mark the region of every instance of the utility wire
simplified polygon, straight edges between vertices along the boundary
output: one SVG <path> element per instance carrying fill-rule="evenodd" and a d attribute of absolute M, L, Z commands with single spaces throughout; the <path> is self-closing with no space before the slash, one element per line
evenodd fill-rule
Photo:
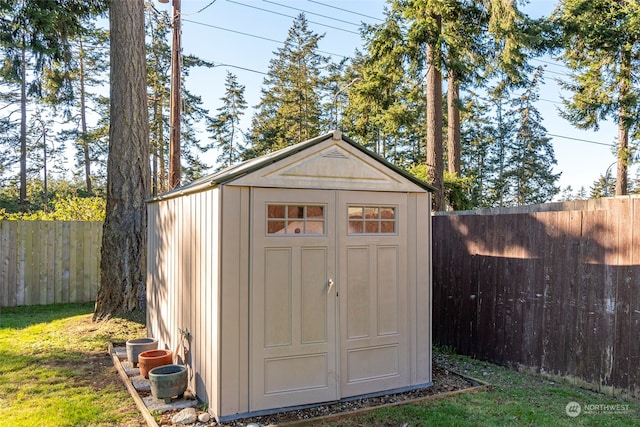
<path fill-rule="evenodd" d="M 307 1 L 327 7 L 345 12 L 364 17 L 380 21 L 384 21 L 383 19 L 356 12 L 329 4 L 314 0 L 307 0 Z"/>
<path fill-rule="evenodd" d="M 296 17 L 282 13 L 267 9 L 236 1 L 232 0 L 227 0 L 227 2 L 239 5 L 258 10 L 278 15 L 293 19 L 296 19 Z M 360 36 L 360 33 L 342 28 L 316 22 L 308 20 L 307 22 L 318 25 L 356 35 Z"/>
<path fill-rule="evenodd" d="M 263 40 L 279 44 L 284 46 L 284 42 L 274 39 L 254 34 L 244 32 L 227 28 L 217 26 L 187 19 L 183 19 L 182 22 L 188 22 L 194 24 L 212 28 L 245 36 Z M 344 55 L 321 50 L 317 52 L 329 55 L 344 58 L 350 58 Z"/>
<path fill-rule="evenodd" d="M 563 68 L 566 68 L 566 66 L 560 63 L 556 62 L 548 61 L 536 58 L 532 58 L 531 60 L 542 63 L 550 65 L 552 65 Z"/>
<path fill-rule="evenodd" d="M 594 141 L 579 138 L 571 137 L 560 135 L 549 133 L 546 134 L 546 135 L 558 138 L 566 139 L 571 140 L 598 145 L 610 147 L 617 147 L 613 144 L 610 144 Z"/>
<path fill-rule="evenodd" d="M 261 0 L 264 2 L 290 9 L 302 12 L 308 15 L 313 15 L 324 18 L 330 19 L 334 21 L 340 22 L 359 27 L 361 24 L 348 21 L 337 18 L 331 16 L 319 14 L 317 13 L 287 5 L 273 1 L 267 0 Z"/>
<path fill-rule="evenodd" d="M 189 16 L 193 16 L 201 13 L 207 9 L 214 4 L 217 0 L 212 0 L 211 2 L 197 11 L 192 13 L 181 13 L 181 17 Z"/>
<path fill-rule="evenodd" d="M 218 0 L 212 0 L 209 4 L 197 11 L 196 14 L 198 14 L 202 12 L 208 8 L 216 2 Z"/>
<path fill-rule="evenodd" d="M 214 67 L 228 67 L 232 68 L 239 69 L 255 73 L 264 75 L 268 75 L 268 73 L 245 67 L 230 64 L 222 63 L 216 63 L 212 61 L 211 63 L 212 63 Z"/>

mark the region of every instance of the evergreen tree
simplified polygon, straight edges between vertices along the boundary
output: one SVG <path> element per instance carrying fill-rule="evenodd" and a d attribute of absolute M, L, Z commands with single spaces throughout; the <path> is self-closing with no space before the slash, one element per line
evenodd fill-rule
<path fill-rule="evenodd" d="M 607 175 L 602 175 L 594 182 L 590 188 L 590 198 L 595 199 L 605 197 L 612 197 L 615 193 L 615 186 L 616 188 L 615 178 Z"/>
<path fill-rule="evenodd" d="M 0 75 L 6 82 L 11 82 L 17 87 L 20 94 L 20 203 L 23 209 L 27 209 L 27 110 L 28 96 L 42 97 L 42 73 L 55 62 L 68 66 L 71 54 L 70 40 L 82 31 L 83 20 L 104 11 L 107 5 L 103 2 L 96 0 L 76 0 L 64 2 L 44 2 L 36 0 L 9 0 L 2 3 L 4 10 L 0 17 L 0 48 L 4 57 L 0 70 Z"/>
<path fill-rule="evenodd" d="M 636 1 L 588 0 L 562 0 L 554 14 L 554 19 L 561 31 L 562 57 L 571 72 L 571 81 L 563 83 L 563 87 L 572 93 L 571 97 L 564 100 L 563 116 L 576 126 L 580 128 L 597 130 L 601 120 L 611 118 L 618 123 L 618 134 L 616 195 L 628 194 L 628 167 L 632 160 L 630 142 L 634 135 L 640 133 L 640 88 L 633 70 L 640 68 L 640 18 L 640 4 Z"/>
<path fill-rule="evenodd" d="M 96 27 L 94 23 L 87 20 L 81 33 L 77 35 L 70 41 L 71 55 L 68 65 L 56 63 L 46 72 L 45 86 L 46 92 L 45 101 L 52 105 L 55 111 L 62 107 L 67 127 L 60 135 L 62 140 L 72 140 L 76 148 L 76 164 L 80 173 L 84 178 L 86 192 L 92 195 L 95 176 L 100 179 L 100 172 L 106 163 L 106 152 L 108 128 L 108 120 L 101 120 L 91 127 L 89 119 L 90 113 L 108 109 L 108 98 L 98 91 L 106 85 L 108 66 L 108 35 L 106 31 Z M 96 165 L 92 173 L 92 165 Z"/>
<path fill-rule="evenodd" d="M 244 96 L 245 87 L 237 82 L 237 78 L 234 74 L 227 72 L 225 83 L 225 93 L 221 100 L 223 105 L 217 109 L 218 113 L 214 118 L 210 120 L 207 129 L 214 144 L 220 153 L 217 159 L 218 166 L 217 170 L 233 165 L 241 160 L 243 149 L 241 142 L 242 132 L 240 128 L 240 120 L 247 106 Z"/>
<path fill-rule="evenodd" d="M 553 148 L 542 124 L 542 118 L 535 105 L 539 98 L 538 94 L 541 68 L 534 74 L 529 85 L 520 96 L 514 98 L 506 120 L 514 129 L 506 156 L 504 176 L 508 187 L 508 193 L 502 205 L 522 205 L 542 203 L 549 201 L 560 191 L 556 184 L 560 174 L 553 173 L 553 166 L 557 164 L 554 154 Z"/>
<path fill-rule="evenodd" d="M 363 33 L 367 55 L 358 53 L 347 69 L 349 79 L 345 80 L 343 88 L 348 95 L 348 104 L 345 108 L 341 125 L 348 133 L 362 141 L 365 146 L 391 162 L 408 169 L 419 163 L 424 163 L 426 132 L 424 111 L 426 103 L 424 92 L 423 76 L 407 61 L 406 31 L 401 10 L 388 10 L 384 23 L 363 27 Z"/>
<path fill-rule="evenodd" d="M 19 151 L 19 133 L 18 124 L 11 120 L 10 114 L 0 118 L 0 187 L 5 187 L 11 184 L 11 180 L 15 181 L 12 166 L 18 162 L 19 158 L 17 154 Z M 0 96 L 0 100 L 3 100 L 5 97 Z M 3 108 L 5 112 L 7 111 Z"/>
<path fill-rule="evenodd" d="M 48 210 L 48 205 L 50 201 L 49 183 L 58 175 L 61 179 L 66 171 L 66 166 L 63 161 L 65 152 L 65 147 L 64 142 L 60 142 L 56 140 L 56 134 L 52 131 L 53 125 L 53 120 L 45 115 L 41 109 L 37 109 L 31 117 L 27 127 L 27 138 L 29 141 L 27 152 L 28 165 L 27 174 L 28 181 L 41 180 L 42 184 L 42 198 L 32 193 L 29 198 L 29 210 L 40 209 Z M 41 203 L 37 202 L 41 199 Z"/>
<path fill-rule="evenodd" d="M 263 81 L 262 95 L 252 122 L 250 137 L 252 148 L 246 152 L 247 157 L 252 157 L 280 149 L 316 136 L 321 130 L 322 72 L 329 59 L 318 53 L 318 42 L 323 36 L 313 33 L 308 27 L 308 22 L 304 14 L 300 14 L 294 21 L 282 48 L 277 49 L 276 56 L 270 62 L 268 74 Z"/>
<path fill-rule="evenodd" d="M 200 138 L 196 131 L 196 127 L 201 126 L 205 126 L 210 121 L 209 110 L 203 107 L 203 102 L 201 96 L 195 94 L 189 90 L 184 82 L 193 68 L 198 67 L 212 67 L 213 64 L 191 55 L 185 55 L 183 58 L 183 65 L 181 69 L 183 80 L 182 88 L 181 143 L 181 174 L 185 182 L 193 181 L 205 175 L 210 166 L 203 161 L 201 156 L 213 147 L 209 143 L 201 142 Z"/>
<path fill-rule="evenodd" d="M 169 119 L 171 50 L 167 40 L 170 33 L 171 20 L 167 12 L 158 12 L 155 8 L 147 8 L 146 30 L 147 38 L 147 79 L 149 103 L 150 129 L 151 168 L 152 180 L 152 195 L 155 196 L 160 193 L 168 190 L 168 167 Z"/>
<path fill-rule="evenodd" d="M 146 30 L 147 38 L 147 78 L 149 103 L 151 171 L 152 175 L 152 195 L 169 190 L 169 166 L 170 90 L 171 49 L 168 43 L 171 25 L 171 19 L 167 12 L 160 12 L 153 8 L 147 8 Z M 185 83 L 193 67 L 212 67 L 213 64 L 191 55 L 183 55 L 182 59 L 181 76 L 182 80 L 181 89 L 182 108 L 181 115 L 181 176 L 185 182 L 191 181 L 203 175 L 209 166 L 201 160 L 200 155 L 212 147 L 208 144 L 202 144 L 199 140 L 195 128 L 209 119 L 208 112 L 203 106 L 201 97 L 189 91 Z"/>
<path fill-rule="evenodd" d="M 461 120 L 461 175 L 471 180 L 469 197 L 470 203 L 470 208 L 483 207 L 488 207 L 487 196 L 490 187 L 491 169 L 491 149 L 495 142 L 496 132 L 489 107 L 472 91 L 465 99 Z"/>

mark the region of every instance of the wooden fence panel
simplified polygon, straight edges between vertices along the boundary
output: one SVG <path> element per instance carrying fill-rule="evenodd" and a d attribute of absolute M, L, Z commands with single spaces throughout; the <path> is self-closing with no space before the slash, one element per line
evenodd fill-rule
<path fill-rule="evenodd" d="M 535 207 L 439 215 L 433 217 L 433 287 L 434 344 L 451 346 L 461 353 L 509 366 L 522 367 L 553 376 L 560 376 L 602 392 L 640 398 L 640 344 L 636 336 L 640 325 L 640 247 L 636 242 L 640 242 L 640 197 L 624 197 L 581 203 L 543 205 Z"/>
<path fill-rule="evenodd" d="M 0 307 L 23 305 L 81 302 L 95 301 L 99 284 L 99 270 L 102 222 L 58 221 L 0 221 Z"/>

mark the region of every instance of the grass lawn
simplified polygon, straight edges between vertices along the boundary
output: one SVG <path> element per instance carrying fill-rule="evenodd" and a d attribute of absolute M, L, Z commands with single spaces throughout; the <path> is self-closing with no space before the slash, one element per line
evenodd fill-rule
<path fill-rule="evenodd" d="M 106 351 L 108 341 L 121 341 L 146 335 L 142 323 L 117 318 L 97 325 L 90 320 L 94 304 L 61 305 L 8 308 L 0 310 L 0 426 L 145 426 L 143 420 L 121 381 Z M 492 390 L 425 401 L 421 403 L 379 409 L 363 415 L 317 425 L 330 426 L 535 426 L 640 426 L 640 404 L 636 401 L 625 401 L 581 389 L 558 381 L 554 381 L 435 349 L 434 362 L 441 366 L 493 384 Z M 583 412 L 572 419 L 564 410 L 569 402 L 579 402 Z"/>
<path fill-rule="evenodd" d="M 546 379 L 541 376 L 524 374 L 514 370 L 443 351 L 436 348 L 434 352 L 434 363 L 468 376 L 480 379 L 493 385 L 492 390 L 474 393 L 465 393 L 441 399 L 430 400 L 415 404 L 379 409 L 367 414 L 338 422 L 321 424 L 325 426 L 365 427 L 391 426 L 543 426 L 640 426 L 640 403 L 636 401 L 627 401 L 585 390 L 562 382 Z M 569 402 L 580 403 L 582 412 L 577 417 L 568 417 L 566 407 Z"/>
<path fill-rule="evenodd" d="M 97 324 L 92 322 L 93 303 L 5 308 L 0 309 L 0 426 L 142 426 L 146 425 L 117 373 L 107 352 L 108 341 L 124 341 L 131 338 L 146 336 L 144 325 L 133 321 L 116 318 Z"/>

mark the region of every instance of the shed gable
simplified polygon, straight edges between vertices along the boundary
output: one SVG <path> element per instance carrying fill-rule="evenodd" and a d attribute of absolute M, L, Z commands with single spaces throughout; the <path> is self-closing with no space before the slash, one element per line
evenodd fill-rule
<path fill-rule="evenodd" d="M 308 188 L 326 188 L 358 190 L 426 192 L 425 190 L 380 162 L 362 152 L 343 140 L 331 138 L 320 143 L 230 182 L 226 185 L 236 185 L 262 187 Z"/>

